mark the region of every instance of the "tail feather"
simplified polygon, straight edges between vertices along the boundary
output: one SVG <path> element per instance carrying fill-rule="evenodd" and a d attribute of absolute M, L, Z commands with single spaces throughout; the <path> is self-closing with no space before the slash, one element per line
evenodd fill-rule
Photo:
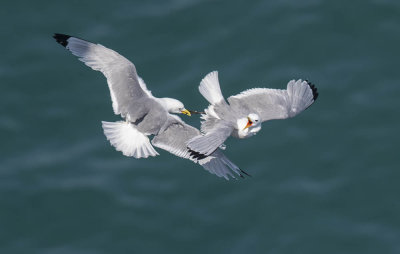
<path fill-rule="evenodd" d="M 108 122 L 102 121 L 102 126 L 106 137 L 110 141 L 111 145 L 115 147 L 117 151 L 120 151 L 126 156 L 138 158 L 146 158 L 150 156 L 154 156 L 158 155 L 158 154 L 151 144 L 147 136 L 140 132 L 130 123 L 120 121 L 118 122 Z"/>
<path fill-rule="evenodd" d="M 205 76 L 200 83 L 199 88 L 200 93 L 204 96 L 211 105 L 216 104 L 224 100 L 222 93 L 220 89 L 220 86 L 218 78 L 218 73 L 217 71 L 213 71 Z"/>

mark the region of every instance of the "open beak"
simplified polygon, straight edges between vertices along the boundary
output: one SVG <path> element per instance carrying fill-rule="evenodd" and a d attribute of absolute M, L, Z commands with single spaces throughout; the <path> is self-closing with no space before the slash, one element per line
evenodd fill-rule
<path fill-rule="evenodd" d="M 181 113 L 186 115 L 191 116 L 191 112 L 189 110 L 185 109 L 184 108 L 181 112 Z"/>
<path fill-rule="evenodd" d="M 250 127 L 251 125 L 252 127 L 253 122 L 251 121 L 249 117 L 246 118 L 248 118 L 248 122 L 244 128 L 243 130 L 244 130 Z"/>

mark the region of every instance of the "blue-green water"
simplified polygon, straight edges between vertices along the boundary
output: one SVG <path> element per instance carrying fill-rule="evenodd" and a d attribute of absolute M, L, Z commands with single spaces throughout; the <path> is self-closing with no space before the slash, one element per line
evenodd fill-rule
<path fill-rule="evenodd" d="M 0 253 L 307 253 L 400 253 L 400 200 L 398 147 L 400 78 L 400 3 L 396 1 L 324 1 L 320 0 L 296 1 L 115 1 L 3 1 L 0 5 L 1 38 L 0 47 Z M 174 97 L 184 102 L 187 108 L 201 110 L 207 105 L 196 89 L 204 74 L 218 69 L 223 92 L 226 97 L 252 87 L 284 88 L 289 79 L 307 78 L 317 85 L 321 96 L 313 106 L 292 120 L 264 122 L 262 131 L 255 137 L 244 140 L 229 139 L 225 153 L 237 164 L 254 176 L 250 179 L 227 182 L 208 173 L 199 166 L 158 149 L 160 157 L 137 160 L 125 157 L 111 147 L 103 135 L 100 120 L 119 120 L 113 113 L 106 81 L 100 73 L 91 71 L 51 38 L 54 32 L 72 34 L 107 46 L 121 53 L 135 63 L 139 73 L 156 96 Z M 199 126 L 199 117 L 183 118 L 192 125 Z"/>

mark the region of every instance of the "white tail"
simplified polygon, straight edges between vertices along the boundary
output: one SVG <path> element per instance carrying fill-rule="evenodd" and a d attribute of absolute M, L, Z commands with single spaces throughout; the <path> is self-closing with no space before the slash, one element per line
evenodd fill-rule
<path fill-rule="evenodd" d="M 117 151 L 121 151 L 125 156 L 132 156 L 136 158 L 146 158 L 150 156 L 154 156 L 159 155 L 152 146 L 147 136 L 137 130 L 131 123 L 119 121 L 120 122 L 108 122 L 102 121 L 102 126 L 106 137 L 110 141 L 111 145 L 115 147 Z"/>
<path fill-rule="evenodd" d="M 218 73 L 217 71 L 213 71 L 205 76 L 200 83 L 199 90 L 200 92 L 207 100 L 212 105 L 220 102 L 224 100 L 223 96 L 221 92 L 218 77 Z"/>

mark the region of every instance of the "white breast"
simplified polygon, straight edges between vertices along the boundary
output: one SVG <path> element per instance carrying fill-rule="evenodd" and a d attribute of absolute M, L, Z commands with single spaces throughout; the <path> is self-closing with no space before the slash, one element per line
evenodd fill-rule
<path fill-rule="evenodd" d="M 236 134 L 238 138 L 244 138 L 248 137 L 249 132 L 249 128 L 245 129 L 244 129 L 247 124 L 248 120 L 247 118 L 242 118 L 237 120 L 237 132 Z"/>

